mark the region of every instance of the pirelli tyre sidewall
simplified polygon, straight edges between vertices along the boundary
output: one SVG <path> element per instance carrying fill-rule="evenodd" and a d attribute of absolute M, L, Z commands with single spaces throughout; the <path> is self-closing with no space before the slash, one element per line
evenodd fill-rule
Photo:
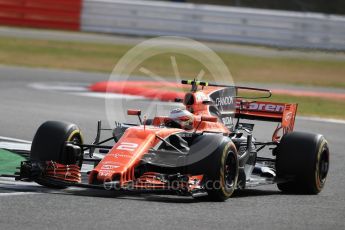
<path fill-rule="evenodd" d="M 323 188 L 325 184 L 329 167 L 329 160 L 330 154 L 328 144 L 325 138 L 319 134 L 313 134 L 301 132 L 292 132 L 283 137 L 277 151 L 276 169 L 278 179 L 288 179 L 287 182 L 278 183 L 278 188 L 282 191 L 288 193 L 318 194 Z"/>
<path fill-rule="evenodd" d="M 212 140 L 218 144 L 218 147 L 207 157 L 199 162 L 195 166 L 199 169 L 203 169 L 204 179 L 204 184 L 206 189 L 208 193 L 208 198 L 215 201 L 223 201 L 229 198 L 233 193 L 237 185 L 238 175 L 238 157 L 236 148 L 233 142 L 229 138 L 222 136 L 218 136 L 210 137 L 212 136 L 207 136 L 200 139 L 204 144 L 206 140 L 207 141 L 212 141 Z"/>
<path fill-rule="evenodd" d="M 37 131 L 34 137 L 31 148 L 30 157 L 30 161 L 52 161 L 63 164 L 76 164 L 81 166 L 83 159 L 83 150 L 80 156 L 74 156 L 72 152 L 66 150 L 66 142 L 77 142 L 81 144 L 83 143 L 82 135 L 78 127 L 74 124 L 66 122 L 54 121 L 47 121 L 40 126 Z M 64 188 L 64 186 L 59 186 L 52 183 L 47 178 L 38 178 L 36 182 L 42 185 L 49 187 L 60 188 Z"/>

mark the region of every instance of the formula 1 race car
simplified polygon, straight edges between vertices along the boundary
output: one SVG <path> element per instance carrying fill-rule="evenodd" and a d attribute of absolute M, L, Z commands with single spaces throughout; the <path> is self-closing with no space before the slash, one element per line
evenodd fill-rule
<path fill-rule="evenodd" d="M 194 80 L 183 80 L 182 84 L 191 85 L 191 90 L 180 101 L 184 104 L 184 109 L 174 109 L 169 116 L 157 116 L 150 119 L 142 119 L 140 110 L 127 110 L 128 116 L 138 116 L 140 124 L 117 123 L 111 130 L 112 135 L 107 139 L 100 141 L 102 126 L 99 120 L 96 140 L 91 144 L 84 144 L 80 130 L 76 125 L 64 122 L 50 121 L 43 123 L 38 129 L 33 140 L 28 161 L 22 162 L 15 180 L 33 181 L 51 188 L 61 189 L 71 186 L 117 190 L 125 193 L 130 191 L 185 195 L 190 195 L 195 198 L 206 197 L 215 200 L 223 201 L 230 197 L 234 191 L 260 185 L 276 183 L 282 192 L 291 193 L 318 194 L 324 186 L 329 168 L 329 150 L 327 142 L 322 135 L 293 131 L 297 108 L 297 104 L 289 104 L 258 101 L 254 97 L 248 98 L 238 96 L 238 90 L 248 90 L 267 94 L 264 98 L 271 97 L 271 91 L 264 89 L 213 84 Z M 269 142 L 259 142 L 253 135 L 254 125 L 247 120 L 257 120 L 279 123 Z M 81 169 L 84 164 L 94 165 L 93 169 L 87 172 L 88 183 L 82 182 Z M 257 156 L 265 147 L 269 147 L 273 157 Z M 103 158 L 95 158 L 95 149 L 105 154 Z M 112 145 L 104 144 L 114 140 Z"/>

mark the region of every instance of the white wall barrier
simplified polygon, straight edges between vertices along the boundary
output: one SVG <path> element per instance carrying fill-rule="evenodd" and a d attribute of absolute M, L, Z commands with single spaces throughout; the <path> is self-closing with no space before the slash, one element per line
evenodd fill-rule
<path fill-rule="evenodd" d="M 183 36 L 196 39 L 229 42 L 236 42 L 252 44 L 258 44 L 282 47 L 311 48 L 339 50 L 345 50 L 345 17 L 332 15 L 326 15 L 314 13 L 305 13 L 229 7 L 167 2 L 126 0 L 84 0 L 83 4 L 81 26 L 82 31 L 150 36 L 160 36 L 164 35 Z"/>

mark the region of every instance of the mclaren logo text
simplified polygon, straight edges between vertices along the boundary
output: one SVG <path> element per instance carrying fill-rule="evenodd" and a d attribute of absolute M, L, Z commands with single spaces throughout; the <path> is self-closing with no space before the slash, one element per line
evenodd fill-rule
<path fill-rule="evenodd" d="M 275 104 L 265 103 L 259 103 L 254 102 L 250 103 L 246 103 L 242 105 L 242 108 L 246 110 L 252 110 L 257 111 L 270 112 L 283 113 L 284 109 L 284 105 Z M 240 103 L 237 103 L 237 108 L 240 108 Z"/>

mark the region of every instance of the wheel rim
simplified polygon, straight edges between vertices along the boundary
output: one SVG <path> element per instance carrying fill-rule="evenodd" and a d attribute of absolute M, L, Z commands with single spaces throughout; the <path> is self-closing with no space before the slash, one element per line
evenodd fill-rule
<path fill-rule="evenodd" d="M 76 157 L 76 163 L 74 163 L 80 167 L 82 166 L 83 160 L 83 150 L 81 149 L 80 155 Z M 82 144 L 82 140 L 81 139 L 78 135 L 74 135 L 71 140 L 71 142 L 76 144 L 79 145 L 77 144 Z"/>
<path fill-rule="evenodd" d="M 329 165 L 329 155 L 327 149 L 325 149 L 321 154 L 318 167 L 318 175 L 320 183 L 323 184 L 325 181 L 328 173 Z"/>
<path fill-rule="evenodd" d="M 233 188 L 235 183 L 236 177 L 236 168 L 237 162 L 236 164 L 236 159 L 233 152 L 229 152 L 226 159 L 224 170 L 225 184 L 226 188 Z"/>

